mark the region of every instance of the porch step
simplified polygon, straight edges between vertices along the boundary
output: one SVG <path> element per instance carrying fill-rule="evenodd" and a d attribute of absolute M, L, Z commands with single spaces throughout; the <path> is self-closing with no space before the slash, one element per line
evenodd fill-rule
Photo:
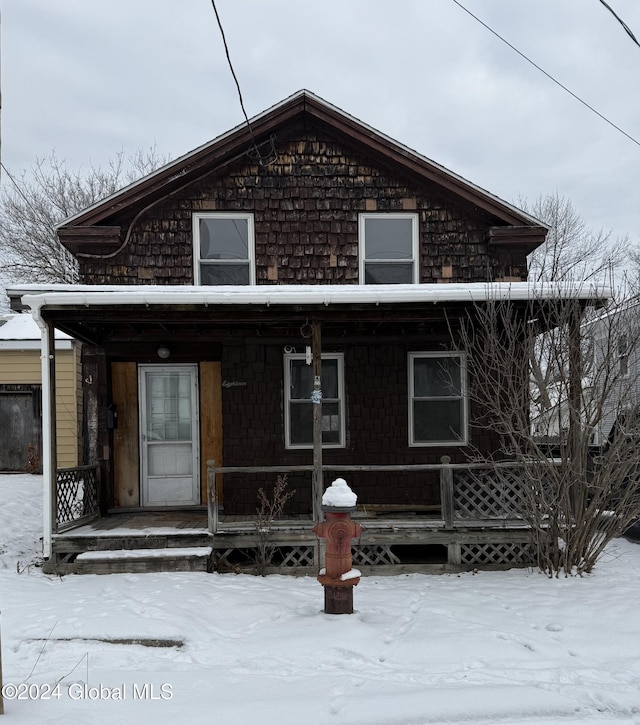
<path fill-rule="evenodd" d="M 210 546 L 198 547 L 143 549 L 122 549 L 98 551 L 88 551 L 78 554 L 75 560 L 74 571 L 81 574 L 134 573 L 190 571 L 211 571 L 212 550 Z"/>

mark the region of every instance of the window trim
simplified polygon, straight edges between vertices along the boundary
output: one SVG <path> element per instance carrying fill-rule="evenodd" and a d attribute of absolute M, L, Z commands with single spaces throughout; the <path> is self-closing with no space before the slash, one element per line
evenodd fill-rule
<path fill-rule="evenodd" d="M 466 354 L 460 351 L 417 351 L 408 353 L 408 401 L 409 447 L 435 447 L 464 446 L 469 444 L 468 423 L 468 408 L 467 365 Z M 430 398 L 417 398 L 421 400 L 460 400 L 461 410 L 461 437 L 456 439 L 432 441 L 416 441 L 414 426 L 414 403 L 416 399 L 414 395 L 414 363 L 415 359 L 434 358 L 454 357 L 460 360 L 460 396 L 434 396 Z"/>
<path fill-rule="evenodd" d="M 225 260 L 203 260 L 200 255 L 200 221 L 204 219 L 237 219 L 247 221 L 248 247 L 249 283 L 245 286 L 252 286 L 256 284 L 255 256 L 255 242 L 254 217 L 252 213 L 240 212 L 198 212 L 192 214 L 192 245 L 194 265 L 194 285 L 201 285 L 201 264 L 217 265 L 236 264 L 243 263 L 244 260 L 231 259 Z"/>
<path fill-rule="evenodd" d="M 290 396 L 291 386 L 291 368 L 290 361 L 295 360 L 306 360 L 306 353 L 284 353 L 284 418 L 285 450 L 308 450 L 313 449 L 313 442 L 306 444 L 291 444 L 290 411 L 291 400 Z M 340 425 L 340 439 L 338 443 L 323 443 L 321 448 L 346 448 L 346 442 L 345 424 L 346 420 L 345 410 L 346 406 L 344 383 L 344 353 L 322 353 L 322 361 L 329 360 L 338 360 L 338 398 Z M 337 399 L 326 399 L 332 401 Z"/>
<path fill-rule="evenodd" d="M 365 228 L 367 219 L 409 219 L 412 223 L 412 256 L 411 260 L 406 259 L 368 260 L 372 262 L 381 262 L 389 264 L 400 263 L 407 264 L 410 260 L 412 264 L 412 279 L 411 284 L 418 284 L 419 280 L 419 218 L 417 213 L 413 212 L 364 212 L 359 214 L 358 221 L 358 233 L 359 275 L 360 284 L 367 284 L 365 281 L 365 270 L 367 261 L 365 253 L 366 249 Z"/>

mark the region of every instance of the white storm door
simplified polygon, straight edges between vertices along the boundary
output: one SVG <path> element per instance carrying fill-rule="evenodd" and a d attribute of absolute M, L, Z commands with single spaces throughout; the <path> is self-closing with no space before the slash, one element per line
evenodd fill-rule
<path fill-rule="evenodd" d="M 142 506 L 173 506 L 200 504 L 198 473 L 198 440 L 197 369 L 196 365 L 151 365 L 139 367 L 142 481 Z"/>

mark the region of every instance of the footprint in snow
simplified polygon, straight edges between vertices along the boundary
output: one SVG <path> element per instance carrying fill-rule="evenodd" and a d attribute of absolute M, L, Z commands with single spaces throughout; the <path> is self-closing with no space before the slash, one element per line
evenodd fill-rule
<path fill-rule="evenodd" d="M 546 625 L 545 629 L 550 632 L 560 632 L 564 630 L 563 626 L 557 623 L 550 623 Z"/>
<path fill-rule="evenodd" d="M 516 637 L 511 636 L 504 633 L 497 633 L 496 637 L 504 641 L 511 642 L 515 643 L 532 652 L 536 652 L 536 648 L 530 643 Z"/>

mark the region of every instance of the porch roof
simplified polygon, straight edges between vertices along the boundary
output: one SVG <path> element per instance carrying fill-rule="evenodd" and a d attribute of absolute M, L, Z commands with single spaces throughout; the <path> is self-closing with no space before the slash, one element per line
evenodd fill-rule
<path fill-rule="evenodd" d="M 155 341 L 169 332 L 194 341 L 244 335 L 258 327 L 261 335 L 268 327 L 271 335 L 291 336 L 292 327 L 314 319 L 321 322 L 328 336 L 344 336 L 346 324 L 386 324 L 392 328 L 396 323 L 427 324 L 446 324 L 477 304 L 503 299 L 517 305 L 533 319 L 539 316 L 541 307 L 554 304 L 555 300 L 576 300 L 582 305 L 605 305 L 611 291 L 584 284 L 473 283 L 469 284 L 378 285 L 323 285 L 191 286 L 113 285 L 44 286 L 32 285 L 9 290 L 10 297 L 22 297 L 22 303 L 30 308 L 36 321 L 47 320 L 77 339 L 90 343 Z"/>
<path fill-rule="evenodd" d="M 267 307 L 274 305 L 290 306 L 377 305 L 396 305 L 422 303 L 473 303 L 498 300 L 518 302 L 570 299 L 596 305 L 606 304 L 612 293 L 609 288 L 580 282 L 576 283 L 556 282 L 542 283 L 514 282 L 497 282 L 493 283 L 398 285 L 294 285 L 210 286 L 100 285 L 26 285 L 8 290 L 11 296 L 21 297 L 24 304 L 37 314 L 43 308 L 53 309 L 98 307 L 161 306 L 205 306 L 251 305 Z"/>

